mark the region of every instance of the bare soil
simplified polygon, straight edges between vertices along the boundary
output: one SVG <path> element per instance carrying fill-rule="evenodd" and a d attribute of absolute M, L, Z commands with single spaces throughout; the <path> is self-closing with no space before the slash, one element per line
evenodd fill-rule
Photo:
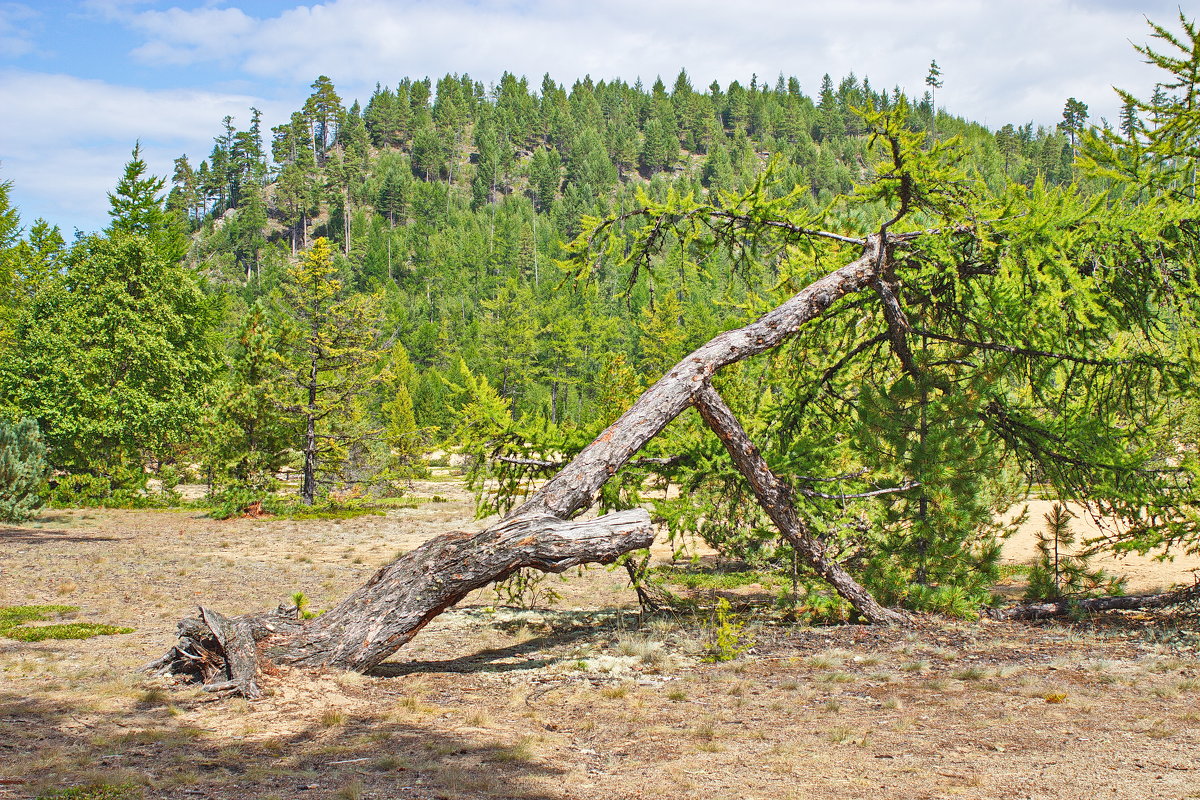
<path fill-rule="evenodd" d="M 849 625 L 823 628 L 749 623 L 744 632 L 753 648 L 723 664 L 702 662 L 709 634 L 702 619 L 640 618 L 624 574 L 599 568 L 541 584 L 562 595 L 553 605 L 529 611 L 506 607 L 487 589 L 436 620 L 394 658 L 370 675 L 287 671 L 264 678 L 268 697 L 254 702 L 218 698 L 147 677 L 137 670 L 172 644 L 175 623 L 202 602 L 230 615 L 274 607 L 296 590 L 306 592 L 314 608 L 328 607 L 394 556 L 447 529 L 475 527 L 470 499 L 455 483 L 417 484 L 418 507 L 344 521 L 210 520 L 193 511 L 53 511 L 27 526 L 0 529 L 0 605 L 57 603 L 80 606 L 79 619 L 135 627 L 132 634 L 73 641 L 21 642 L 0 638 L 0 797 L 36 797 L 52 789 L 92 783 L 129 784 L 149 798 L 660 798 L 1200 798 L 1200 621 L 1194 613 L 1155 617 L 1125 614 L 1076 622 L 1017 624 L 928 619 L 905 631 Z M 1131 574 L 1130 589 L 1149 589 L 1190 580 L 1196 559 L 1165 563 L 1132 557 L 1104 566 Z M 1027 561 L 1043 509 L 1034 507 L 1029 525 L 1006 546 L 1007 558 Z"/>

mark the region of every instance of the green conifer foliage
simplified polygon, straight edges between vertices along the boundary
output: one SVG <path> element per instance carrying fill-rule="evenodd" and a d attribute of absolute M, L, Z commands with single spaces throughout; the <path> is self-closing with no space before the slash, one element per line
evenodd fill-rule
<path fill-rule="evenodd" d="M 41 504 L 37 492 L 47 470 L 46 450 L 36 421 L 27 418 L 15 424 L 0 421 L 0 522 L 18 523 L 29 519 Z"/>
<path fill-rule="evenodd" d="M 283 288 L 291 323 L 282 373 L 294 393 L 283 407 L 301 426 L 301 448 L 304 458 L 301 500 L 308 506 L 314 502 L 320 477 L 334 473 L 350 449 L 357 447 L 364 434 L 355 405 L 375 379 L 372 370 L 379 355 L 375 347 L 375 326 L 378 315 L 378 299 L 370 295 L 355 295 L 347 291 L 337 272 L 330 243 L 323 237 L 315 240 L 312 248 L 302 254 L 299 263 L 289 268 Z"/>
<path fill-rule="evenodd" d="M 165 179 L 147 174 L 147 163 L 141 158 L 140 143 L 137 143 L 114 191 L 109 193 L 111 225 L 110 232 L 145 236 L 153 242 L 166 260 L 173 262 L 181 260 L 187 250 L 187 243 L 179 217 L 167 211 L 163 192 Z"/>
<path fill-rule="evenodd" d="M 285 462 L 288 450 L 296 442 L 295 429 L 280 408 L 287 389 L 282 385 L 283 371 L 281 332 L 265 303 L 260 300 L 249 311 L 240 324 L 223 379 L 210 388 L 204 421 L 203 453 L 210 484 L 215 490 L 230 487 L 261 493 L 273 487 L 275 474 Z"/>
<path fill-rule="evenodd" d="M 1025 598 L 1032 601 L 1051 600 L 1083 596 L 1100 591 L 1105 594 L 1119 593 L 1123 587 L 1122 581 L 1104 571 L 1090 568 L 1088 552 L 1076 548 L 1076 535 L 1069 525 L 1074 516 L 1062 503 L 1054 503 L 1049 512 L 1044 515 L 1045 528 L 1038 532 L 1036 546 L 1039 555 L 1031 568 Z"/>

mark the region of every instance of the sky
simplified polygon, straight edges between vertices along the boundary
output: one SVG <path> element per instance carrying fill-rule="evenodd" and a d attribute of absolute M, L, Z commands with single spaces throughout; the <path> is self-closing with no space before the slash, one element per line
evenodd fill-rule
<path fill-rule="evenodd" d="M 876 88 L 897 86 L 919 97 L 931 60 L 937 60 L 945 86 L 937 92 L 938 107 L 996 128 L 1006 123 L 1055 125 L 1069 96 L 1087 103 L 1093 120 L 1117 118 L 1114 85 L 1148 97 L 1158 76 L 1132 47 L 1150 42 L 1147 18 L 1177 30 L 1181 5 L 1165 0 L 742 0 L 334 0 L 306 5 L 268 0 L 185 2 L 114 0 L 0 2 L 0 181 L 12 182 L 10 197 L 26 225 L 41 216 L 66 233 L 100 230 L 107 224 L 107 193 L 114 187 L 136 141 L 154 173 L 169 178 L 174 158 L 186 153 L 195 165 L 207 156 L 227 114 L 245 128 L 251 106 L 262 110 L 266 129 L 283 121 L 304 102 L 317 75 L 329 75 L 346 104 L 367 101 L 377 83 L 464 73 L 490 87 L 506 71 L 529 77 L 535 87 L 546 73 L 568 88 L 578 77 L 671 82 L 684 67 L 695 87 L 795 75 L 806 93 L 816 94 L 822 75 L 868 77 Z"/>

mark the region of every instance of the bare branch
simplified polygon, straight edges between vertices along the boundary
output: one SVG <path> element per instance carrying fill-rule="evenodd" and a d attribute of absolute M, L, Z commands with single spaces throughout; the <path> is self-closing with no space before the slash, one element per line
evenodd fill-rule
<path fill-rule="evenodd" d="M 797 491 L 804 496 L 808 497 L 838 500 L 858 499 L 906 492 L 923 485 L 917 481 L 907 481 L 899 486 L 882 488 L 865 492 L 849 494 L 835 494 L 823 493 L 801 487 Z"/>
<path fill-rule="evenodd" d="M 896 624 L 904 621 L 901 615 L 882 606 L 835 561 L 827 555 L 825 545 L 795 510 L 788 488 L 770 469 L 729 407 L 709 383 L 705 382 L 695 395 L 694 404 L 705 422 L 721 440 L 730 456 L 753 490 L 760 505 L 795 550 L 814 571 L 827 581 L 867 619 L 879 624 Z"/>

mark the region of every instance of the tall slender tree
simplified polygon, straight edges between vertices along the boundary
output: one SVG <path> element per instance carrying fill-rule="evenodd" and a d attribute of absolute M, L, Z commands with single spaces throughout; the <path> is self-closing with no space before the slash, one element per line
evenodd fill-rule
<path fill-rule="evenodd" d="M 350 293 L 338 277 L 330 242 L 321 236 L 302 254 L 298 264 L 288 269 L 283 291 L 292 324 L 288 336 L 289 347 L 284 373 L 296 397 L 283 408 L 297 419 L 302 428 L 301 449 L 303 456 L 301 499 L 306 506 L 314 503 L 320 477 L 335 470 L 338 453 L 343 452 L 346 442 L 356 434 L 339 427 L 340 419 L 374 379 L 372 368 L 378 356 L 375 342 L 378 301 L 374 296 Z"/>

